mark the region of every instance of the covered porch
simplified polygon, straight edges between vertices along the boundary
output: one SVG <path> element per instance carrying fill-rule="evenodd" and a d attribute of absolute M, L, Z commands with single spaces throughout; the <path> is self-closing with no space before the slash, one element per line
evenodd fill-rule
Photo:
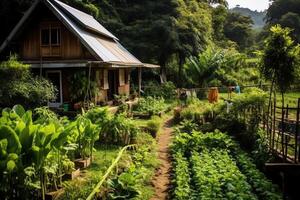
<path fill-rule="evenodd" d="M 42 63 L 38 62 L 30 62 L 25 62 L 31 65 L 32 70 L 35 74 L 43 76 L 51 80 L 57 89 L 57 97 L 53 102 L 49 102 L 49 106 L 58 108 L 63 106 L 63 104 L 73 104 L 81 102 L 91 102 L 97 105 L 101 105 L 109 103 L 113 101 L 116 95 L 119 96 L 125 96 L 129 98 L 131 96 L 140 96 L 140 93 L 142 85 L 142 79 L 143 69 L 148 68 L 153 68 L 151 69 L 159 68 L 159 66 L 155 65 L 140 63 L 105 62 L 99 61 L 72 61 L 66 62 L 54 61 L 47 61 Z M 84 89 L 84 95 L 79 98 L 75 101 L 73 97 L 78 91 L 76 90 L 82 90 L 83 87 L 79 86 L 83 83 L 77 79 L 77 82 L 71 79 L 79 73 L 83 73 L 87 82 L 86 92 Z M 136 69 L 138 73 L 136 87 L 131 89 L 131 72 Z M 96 84 L 96 91 L 90 91 L 95 89 Z"/>
<path fill-rule="evenodd" d="M 130 92 L 132 88 L 130 88 L 131 80 L 131 74 L 130 76 L 132 70 L 137 69 L 138 73 L 138 81 L 137 86 L 136 95 L 140 96 L 142 85 L 142 74 L 143 68 L 153 68 L 151 69 L 159 68 L 159 66 L 150 64 L 140 63 L 139 64 L 135 63 L 110 62 L 96 61 L 92 61 L 87 64 L 88 68 L 95 72 L 94 79 L 98 85 L 99 91 L 95 98 L 95 103 L 97 104 L 101 102 L 106 102 L 114 99 L 114 95 L 121 95 L 128 96 L 132 94 Z"/>

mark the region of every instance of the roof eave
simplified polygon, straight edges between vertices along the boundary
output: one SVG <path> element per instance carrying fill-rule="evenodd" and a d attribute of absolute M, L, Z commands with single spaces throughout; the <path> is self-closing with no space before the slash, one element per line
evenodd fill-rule
<path fill-rule="evenodd" d="M 71 26 L 63 16 L 58 13 L 58 11 L 62 12 L 54 5 L 53 6 L 52 2 L 45 0 L 43 0 L 45 4 L 54 14 L 68 29 L 78 37 L 83 44 L 96 59 L 102 60 L 96 52 L 91 48 L 87 42 L 85 42 L 84 38 L 82 38 L 80 34 L 75 31 L 73 27 L 71 27 Z"/>
<path fill-rule="evenodd" d="M 161 67 L 158 65 L 151 64 L 145 63 L 130 63 L 115 61 L 105 61 L 107 62 L 101 61 L 89 61 L 88 64 L 93 65 L 99 66 L 99 67 L 116 68 L 149 68 L 156 69 Z"/>
<path fill-rule="evenodd" d="M 51 2 L 52 3 L 57 7 L 63 11 L 64 13 L 65 14 L 73 20 L 77 22 L 80 26 L 88 30 L 105 37 L 119 41 L 119 39 L 115 36 L 113 34 L 109 35 L 106 34 L 98 31 L 98 30 L 85 24 L 81 21 L 79 20 L 71 14 L 69 13 L 70 12 L 58 3 L 56 1 L 52 1 L 50 0 Z M 92 15 L 91 17 L 93 17 Z"/>

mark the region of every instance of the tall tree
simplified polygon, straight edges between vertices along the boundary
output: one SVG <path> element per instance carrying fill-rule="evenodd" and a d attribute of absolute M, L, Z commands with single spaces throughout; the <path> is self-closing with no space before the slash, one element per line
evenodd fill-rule
<path fill-rule="evenodd" d="M 234 13 L 229 12 L 227 18 L 226 22 L 224 26 L 224 33 L 226 37 L 232 41 L 236 42 L 241 50 L 243 50 L 251 45 L 253 41 L 252 28 L 253 22 L 251 18 L 246 16 L 244 16 L 238 13 Z"/>
<path fill-rule="evenodd" d="M 228 14 L 228 10 L 225 6 L 221 5 L 220 5 L 213 9 L 212 16 L 214 17 L 212 18 L 213 26 L 213 35 L 215 42 L 220 43 L 220 42 L 225 40 L 224 28 Z"/>
<path fill-rule="evenodd" d="M 212 21 L 210 5 L 207 3 L 200 2 L 196 0 L 177 0 L 178 4 L 177 9 L 178 16 L 175 22 L 176 30 L 178 35 L 179 47 L 177 50 L 179 67 L 178 72 L 178 82 L 179 86 L 182 86 L 183 70 L 183 66 L 187 57 L 192 56 L 196 56 L 200 52 L 204 50 L 207 44 L 211 41 L 212 31 Z"/>
<path fill-rule="evenodd" d="M 266 17 L 269 26 L 276 25 L 274 24 L 279 24 L 283 26 L 283 27 L 287 27 L 294 30 L 292 33 L 292 36 L 299 44 L 300 40 L 300 0 L 273 0 L 273 2 L 269 8 L 267 12 L 267 19 Z"/>
<path fill-rule="evenodd" d="M 300 54 L 300 46 L 295 44 L 290 36 L 291 30 L 287 28 L 283 28 L 279 25 L 275 25 L 270 30 L 270 34 L 267 39 L 265 43 L 265 48 L 263 52 L 262 58 L 262 62 L 261 71 L 267 80 L 269 80 L 272 82 L 271 93 L 272 95 L 273 86 L 275 83 L 282 95 L 282 103 L 284 107 L 284 94 L 290 86 L 294 81 L 296 77 L 297 68 L 299 67 L 299 62 L 298 58 Z"/>

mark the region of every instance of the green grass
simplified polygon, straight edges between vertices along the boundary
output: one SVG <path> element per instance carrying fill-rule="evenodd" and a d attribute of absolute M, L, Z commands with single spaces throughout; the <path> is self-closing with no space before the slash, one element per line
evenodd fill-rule
<path fill-rule="evenodd" d="M 138 127 L 143 129 L 143 128 L 147 127 L 149 121 L 154 119 L 157 123 L 161 123 L 159 124 L 161 125 L 159 130 L 157 134 L 158 136 L 161 133 L 162 129 L 163 122 L 172 117 L 173 113 L 173 112 L 172 108 L 170 111 L 164 114 L 160 117 L 158 116 L 154 116 L 150 119 L 133 119 L 133 120 Z M 173 107 L 175 107 L 174 105 Z"/>
<path fill-rule="evenodd" d="M 75 180 L 69 181 L 64 182 L 65 189 L 65 193 L 58 199 L 81 199 L 79 198 L 85 199 L 90 193 L 101 178 L 107 169 L 111 164 L 113 160 L 117 157 L 118 152 L 120 151 L 121 147 L 111 146 L 99 145 L 95 147 L 96 151 L 93 154 L 94 159 L 93 162 L 90 167 L 85 170 L 81 170 L 81 176 Z"/>
<path fill-rule="evenodd" d="M 286 93 L 285 96 L 285 107 L 288 103 L 289 107 L 297 107 L 298 102 L 298 98 L 300 98 L 300 92 L 289 92 L 291 93 Z M 277 94 L 276 99 L 277 99 L 277 103 L 280 107 L 282 103 L 282 101 L 281 94 Z"/>
<path fill-rule="evenodd" d="M 288 104 L 289 104 L 289 107 L 296 107 L 298 102 L 298 98 L 300 98 L 300 92 L 289 92 L 285 94 L 285 105 Z M 281 98 L 281 94 L 277 94 L 276 97 L 277 103 L 280 107 L 282 101 Z M 219 93 L 219 98 L 228 99 L 228 93 Z M 238 95 L 233 92 L 232 95 L 232 97 L 236 95 Z"/>

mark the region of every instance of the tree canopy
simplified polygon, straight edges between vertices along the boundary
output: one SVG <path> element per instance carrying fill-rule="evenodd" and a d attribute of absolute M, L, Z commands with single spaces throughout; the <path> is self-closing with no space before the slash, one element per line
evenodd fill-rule
<path fill-rule="evenodd" d="M 265 47 L 262 56 L 262 62 L 261 71 L 265 78 L 276 84 L 282 94 L 287 91 L 288 88 L 293 84 L 297 74 L 296 71 L 299 66 L 299 60 L 298 58 L 300 54 L 300 49 L 299 45 L 295 44 L 295 43 L 290 36 L 291 30 L 287 28 L 283 28 L 279 25 L 271 27 L 270 31 L 271 33 L 265 42 Z"/>
<path fill-rule="evenodd" d="M 283 27 L 287 27 L 293 30 L 292 35 L 293 38 L 298 42 L 300 42 L 300 0 L 273 0 L 272 4 L 269 8 L 267 12 L 267 21 L 271 26 L 277 24 L 279 24 L 283 26 Z"/>
<path fill-rule="evenodd" d="M 233 12 L 229 12 L 227 18 L 226 22 L 224 26 L 224 33 L 227 38 L 232 41 L 236 42 L 241 50 L 245 49 L 247 47 L 251 46 L 252 38 L 252 28 L 253 22 L 251 18 L 246 16 L 244 16 L 238 13 Z"/>

